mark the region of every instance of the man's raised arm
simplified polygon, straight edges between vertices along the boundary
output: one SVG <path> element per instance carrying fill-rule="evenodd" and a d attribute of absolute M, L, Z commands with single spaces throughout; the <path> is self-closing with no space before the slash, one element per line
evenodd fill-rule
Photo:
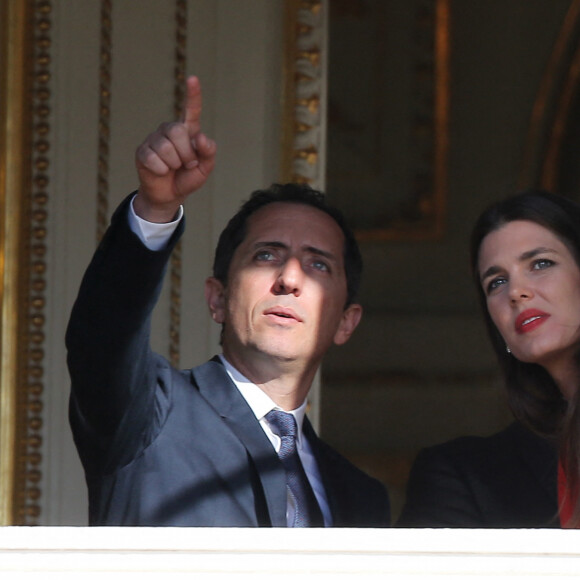
<path fill-rule="evenodd" d="M 161 290 L 162 281 L 171 250 L 181 234 L 184 225 L 178 225 L 158 251 L 143 242 L 143 238 L 130 226 L 130 203 L 128 197 L 113 216 L 111 223 L 85 274 L 67 328 L 66 341 L 71 382 L 71 423 L 80 455 L 88 472 L 101 473 L 112 463 L 124 463 L 140 443 L 136 437 L 119 442 L 120 426 L 128 421 L 141 436 L 147 431 L 155 404 L 154 394 L 157 384 L 157 359 L 152 355 L 149 344 L 151 315 Z M 139 179 L 138 195 L 133 199 L 133 210 L 143 219 L 157 224 L 171 221 L 185 198 L 203 185 L 214 167 L 216 145 L 200 132 L 201 92 L 198 79 L 192 76 L 187 82 L 187 94 L 183 121 L 163 124 L 146 138 L 136 151 L 136 163 Z"/>

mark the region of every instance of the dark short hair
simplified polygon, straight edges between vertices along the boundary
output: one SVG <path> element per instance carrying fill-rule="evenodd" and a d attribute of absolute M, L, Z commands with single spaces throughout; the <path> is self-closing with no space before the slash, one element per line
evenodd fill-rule
<path fill-rule="evenodd" d="M 522 220 L 533 222 L 549 230 L 566 245 L 580 269 L 580 206 L 567 198 L 540 190 L 528 190 L 496 203 L 485 210 L 475 224 L 471 238 L 471 267 L 488 332 L 493 346 L 505 377 L 510 406 L 515 416 L 535 430 L 544 434 L 555 434 L 561 427 L 561 421 L 566 411 L 566 403 L 553 379 L 545 369 L 536 364 L 521 362 L 507 352 L 505 342 L 489 315 L 485 293 L 481 284 L 478 266 L 481 245 L 486 236 L 509 222 Z"/>
<path fill-rule="evenodd" d="M 362 260 L 359 248 L 354 235 L 340 210 L 328 204 L 323 193 L 303 184 L 289 183 L 285 184 L 274 184 L 267 189 L 254 191 L 249 199 L 243 203 L 239 210 L 230 220 L 221 234 L 216 248 L 213 266 L 213 276 L 227 286 L 229 269 L 236 248 L 243 242 L 247 232 L 247 219 L 254 213 L 261 208 L 271 203 L 280 202 L 302 204 L 314 207 L 329 215 L 338 225 L 343 233 L 345 241 L 343 255 L 347 286 L 347 306 L 355 301 L 358 293 L 362 271 Z"/>

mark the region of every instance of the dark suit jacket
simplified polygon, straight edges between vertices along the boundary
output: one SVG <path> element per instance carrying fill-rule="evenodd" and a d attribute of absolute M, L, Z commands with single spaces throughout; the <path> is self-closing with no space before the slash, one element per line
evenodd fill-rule
<path fill-rule="evenodd" d="M 407 489 L 407 499 L 397 527 L 525 528 L 559 527 L 557 499 L 557 451 L 552 443 L 534 434 L 518 423 L 513 423 L 506 429 L 490 437 L 465 437 L 423 450 L 419 453 L 412 469 Z"/>
<path fill-rule="evenodd" d="M 195 369 L 175 371 L 164 358 L 151 352 L 149 345 L 150 317 L 160 290 L 167 259 L 184 226 L 173 236 L 167 249 L 155 253 L 143 246 L 127 225 L 127 199 L 115 216 L 86 273 L 67 330 L 68 363 L 72 381 L 70 419 L 75 441 L 84 467 L 89 490 L 89 520 L 94 525 L 257 526 L 286 526 L 286 482 L 283 467 L 257 419 L 217 358 Z M 388 526 L 389 501 L 383 486 L 352 465 L 317 437 L 307 419 L 303 430 L 310 443 L 320 469 L 335 526 Z"/>

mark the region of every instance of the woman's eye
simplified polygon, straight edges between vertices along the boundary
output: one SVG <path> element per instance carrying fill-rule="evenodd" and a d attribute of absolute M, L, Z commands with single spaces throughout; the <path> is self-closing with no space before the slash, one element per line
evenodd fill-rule
<path fill-rule="evenodd" d="M 533 262 L 533 264 L 532 269 L 536 270 L 540 270 L 548 268 L 554 265 L 556 263 L 552 260 L 548 259 L 538 259 Z"/>
<path fill-rule="evenodd" d="M 490 281 L 487 286 L 487 292 L 488 294 L 492 292 L 507 282 L 506 278 L 502 277 L 498 277 Z"/>

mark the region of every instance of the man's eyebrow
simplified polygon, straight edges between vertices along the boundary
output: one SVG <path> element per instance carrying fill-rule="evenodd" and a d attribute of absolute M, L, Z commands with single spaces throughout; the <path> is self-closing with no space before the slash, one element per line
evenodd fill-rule
<path fill-rule="evenodd" d="M 538 247 L 524 252 L 519 256 L 518 261 L 522 262 L 531 259 L 539 254 L 550 253 L 557 253 L 556 250 L 546 247 Z M 482 274 L 480 278 L 482 282 L 487 278 L 498 273 L 503 270 L 498 266 L 491 266 Z"/>
<path fill-rule="evenodd" d="M 338 260 L 334 253 L 311 246 L 307 246 L 304 248 L 307 252 L 324 257 L 330 260 L 334 261 Z"/>
<path fill-rule="evenodd" d="M 253 244 L 253 248 L 257 249 L 266 247 L 287 249 L 288 247 L 287 245 L 279 241 L 258 241 Z"/>

